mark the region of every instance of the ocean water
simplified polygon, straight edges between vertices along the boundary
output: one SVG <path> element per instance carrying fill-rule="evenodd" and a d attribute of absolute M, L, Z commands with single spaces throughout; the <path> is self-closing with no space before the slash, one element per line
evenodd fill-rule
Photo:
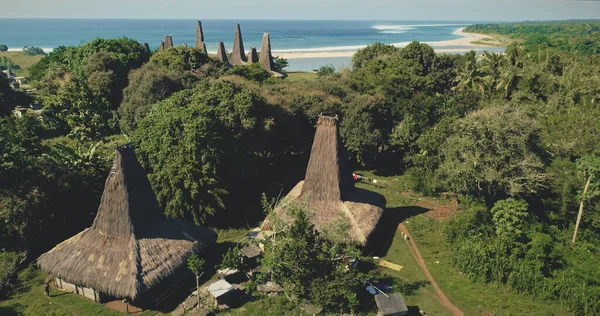
<path fill-rule="evenodd" d="M 253 46 L 260 50 L 263 32 L 270 33 L 272 52 L 314 52 L 330 52 L 355 50 L 376 42 L 391 44 L 402 46 L 414 40 L 425 42 L 443 41 L 459 38 L 454 32 L 460 28 L 477 22 L 467 21 L 334 21 L 317 20 L 313 21 L 299 20 L 202 20 L 207 48 L 210 52 L 216 52 L 218 41 L 224 41 L 226 49 L 231 50 L 236 22 L 240 23 L 246 52 Z M 5 44 L 12 50 L 19 50 L 26 46 L 35 46 L 43 48 L 47 51 L 59 46 L 79 45 L 97 38 L 107 38 L 128 37 L 143 43 L 148 43 L 152 49 L 157 48 L 166 35 L 172 35 L 175 46 L 186 43 L 192 47 L 195 41 L 195 20 L 127 19 L 0 19 L 0 44 Z M 290 70 L 309 70 L 325 64 L 333 64 L 338 68 L 344 63 L 348 64 L 349 58 L 316 58 L 307 60 L 290 59 Z"/>

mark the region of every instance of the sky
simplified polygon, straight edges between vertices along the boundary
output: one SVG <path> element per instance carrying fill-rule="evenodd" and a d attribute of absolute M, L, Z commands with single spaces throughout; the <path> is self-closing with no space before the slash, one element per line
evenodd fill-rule
<path fill-rule="evenodd" d="M 373 0 L 186 0 L 37 0 L 19 1 L 3 0 L 0 18 L 153 18 L 176 19 L 331 19 L 354 20 L 358 19 L 369 20 L 443 20 L 488 21 L 551 20 L 570 19 L 600 19 L 600 0 Z"/>

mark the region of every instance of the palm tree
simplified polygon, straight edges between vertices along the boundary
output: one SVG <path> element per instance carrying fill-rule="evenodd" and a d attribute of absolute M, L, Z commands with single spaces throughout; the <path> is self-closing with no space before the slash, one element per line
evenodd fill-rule
<path fill-rule="evenodd" d="M 515 45 L 510 45 L 512 46 L 507 47 L 506 52 L 507 59 L 510 65 L 521 69 L 522 68 L 524 67 L 524 63 L 526 56 L 525 52 L 523 47 Z"/>
<path fill-rule="evenodd" d="M 481 60 L 481 70 L 487 75 L 486 78 L 489 87 L 494 88 L 496 87 L 500 79 L 501 75 L 501 68 L 506 64 L 506 60 L 502 54 L 496 53 L 490 53 L 487 51 L 485 51 Z"/>
<path fill-rule="evenodd" d="M 477 63 L 476 56 L 474 51 L 471 51 L 464 56 L 466 60 L 465 64 L 462 70 L 456 78 L 457 84 L 453 89 L 461 91 L 467 88 L 471 89 L 478 88 L 481 92 L 483 94 L 485 90 L 485 84 L 483 80 L 482 74 L 477 68 Z"/>
<path fill-rule="evenodd" d="M 504 90 L 504 96 L 507 100 L 510 99 L 513 91 L 516 87 L 519 81 L 522 77 L 522 71 L 520 68 L 510 65 L 504 69 L 496 86 L 496 90 Z"/>
<path fill-rule="evenodd" d="M 521 78 L 523 77 L 523 69 L 525 61 L 526 55 L 524 50 L 521 46 L 512 45 L 507 48 L 506 53 L 506 60 L 508 64 L 503 70 L 501 74 L 498 82 L 496 86 L 497 90 L 504 90 L 504 96 L 506 99 L 510 99 L 513 91 Z"/>

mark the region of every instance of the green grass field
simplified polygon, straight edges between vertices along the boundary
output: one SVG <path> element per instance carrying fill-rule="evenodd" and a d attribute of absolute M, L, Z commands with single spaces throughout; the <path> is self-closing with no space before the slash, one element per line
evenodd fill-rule
<path fill-rule="evenodd" d="M 51 289 L 51 297 L 46 297 L 44 293 L 44 281 L 47 276 L 45 273 L 39 270 L 30 268 L 22 272 L 19 277 L 21 281 L 15 295 L 8 300 L 0 301 L 0 315 L 6 316 L 19 315 L 55 315 L 59 316 L 84 315 L 122 315 L 122 313 L 117 312 L 89 300 L 73 294 L 64 292 L 54 288 Z M 159 315 L 160 313 L 149 311 L 140 315 Z"/>
<path fill-rule="evenodd" d="M 20 66 L 22 68 L 14 71 L 18 76 L 22 76 L 27 77 L 28 75 L 28 68 L 32 65 L 36 63 L 44 57 L 43 55 L 34 55 L 36 56 L 27 55 L 20 51 L 10 51 L 6 52 L 0 52 L 0 58 L 5 57 L 9 58 L 14 63 Z"/>
<path fill-rule="evenodd" d="M 405 215 L 398 216 L 409 230 L 432 276 L 446 296 L 467 315 L 488 315 L 492 313 L 498 316 L 505 315 L 572 315 L 566 308 L 555 302 L 540 300 L 511 291 L 508 287 L 496 284 L 474 283 L 452 266 L 450 250 L 447 245 L 444 234 L 444 220 L 434 220 L 421 213 L 425 210 L 415 207 L 416 201 L 424 198 L 414 193 L 405 193 L 412 183 L 412 179 L 408 176 L 392 177 L 381 177 L 367 171 L 363 171 L 359 174 L 379 180 L 378 186 L 370 184 L 359 184 L 358 186 L 383 194 L 387 200 L 387 212 L 405 212 Z M 396 234 L 385 258 L 390 261 L 406 267 L 400 272 L 389 272 L 407 281 L 413 281 L 424 280 L 419 271 L 413 271 L 419 267 L 408 251 L 408 247 L 400 234 Z M 447 311 L 438 312 L 430 309 L 437 307 L 425 305 L 435 293 L 426 285 L 418 291 L 416 295 L 406 297 L 407 305 L 417 305 L 430 315 L 444 315 Z M 398 219 L 389 225 L 395 224 Z"/>
<path fill-rule="evenodd" d="M 318 76 L 314 73 L 310 72 L 288 72 L 288 77 L 283 80 L 291 81 L 310 80 L 316 80 Z"/>

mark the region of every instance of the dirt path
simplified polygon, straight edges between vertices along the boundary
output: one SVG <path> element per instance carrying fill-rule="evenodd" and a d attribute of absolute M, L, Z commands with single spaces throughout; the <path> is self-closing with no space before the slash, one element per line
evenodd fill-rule
<path fill-rule="evenodd" d="M 450 301 L 441 290 L 429 272 L 419 251 L 414 242 L 412 237 L 405 226 L 402 224 L 399 225 L 399 230 L 404 233 L 409 237 L 408 241 L 411 246 L 411 249 L 416 260 L 434 289 L 441 303 L 452 312 L 454 316 L 464 316 L 463 312 L 457 307 L 450 302 Z"/>

